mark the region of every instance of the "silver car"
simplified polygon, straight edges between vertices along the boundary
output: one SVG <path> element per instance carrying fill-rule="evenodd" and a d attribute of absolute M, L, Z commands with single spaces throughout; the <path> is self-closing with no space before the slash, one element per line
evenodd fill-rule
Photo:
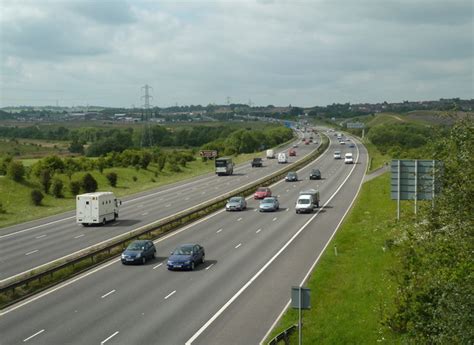
<path fill-rule="evenodd" d="M 279 208 L 279 202 L 277 198 L 275 197 L 266 197 L 268 198 L 264 198 L 260 203 L 259 210 L 261 212 L 273 211 L 277 211 Z"/>
<path fill-rule="evenodd" d="M 247 207 L 247 203 L 244 197 L 240 196 L 236 197 L 233 197 L 229 199 L 226 205 L 226 211 L 241 211 L 246 209 Z"/>

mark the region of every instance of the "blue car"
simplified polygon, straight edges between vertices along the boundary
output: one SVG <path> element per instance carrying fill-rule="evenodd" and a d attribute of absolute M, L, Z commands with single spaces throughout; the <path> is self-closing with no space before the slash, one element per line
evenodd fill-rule
<path fill-rule="evenodd" d="M 156 254 L 156 249 L 152 240 L 137 240 L 130 243 L 121 256 L 121 260 L 122 264 L 137 263 L 145 264 L 146 260 L 155 258 Z"/>
<path fill-rule="evenodd" d="M 205 257 L 205 252 L 203 247 L 198 244 L 184 244 L 179 246 L 173 251 L 169 257 L 167 262 L 167 266 L 168 270 L 181 269 L 185 269 L 194 270 L 197 264 L 204 263 Z"/>

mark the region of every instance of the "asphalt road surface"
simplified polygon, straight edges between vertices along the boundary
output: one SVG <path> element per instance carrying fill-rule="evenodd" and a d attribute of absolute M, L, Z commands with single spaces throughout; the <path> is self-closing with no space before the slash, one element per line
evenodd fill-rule
<path fill-rule="evenodd" d="M 350 207 L 360 187 L 366 169 L 367 153 L 362 144 L 352 149 L 333 142 L 326 154 L 298 172 L 300 182 L 279 182 L 272 186 L 273 193 L 279 196 L 281 209 L 277 212 L 259 213 L 257 200 L 248 199 L 248 210 L 240 212 L 219 211 L 155 242 L 158 258 L 141 266 L 123 266 L 118 258 L 83 275 L 0 312 L 0 344 L 223 344 L 259 344 L 290 298 L 290 287 L 301 283 L 327 244 Z M 195 271 L 167 271 L 166 257 L 178 244 L 199 242 L 206 250 L 206 262 L 196 267 Z M 311 214 L 295 214 L 294 206 L 299 190 L 318 187 L 324 207 Z M 343 160 L 333 160 L 332 153 L 335 148 L 355 152 L 356 164 L 347 166 Z M 308 177 L 310 169 L 315 167 L 321 170 L 323 179 L 310 181 Z"/>
<path fill-rule="evenodd" d="M 76 223 L 74 211 L 51 217 L 6 228 L 0 230 L 0 282 L 6 279 L 46 264 L 52 261 L 123 234 L 204 202 L 284 168 L 276 159 L 264 160 L 264 168 L 251 168 L 248 162 L 237 166 L 232 176 L 223 176 L 217 177 L 214 173 L 124 198 L 118 221 L 109 223 L 104 226 L 85 227 Z M 316 148 L 316 144 L 306 145 L 299 144 L 296 157 L 289 157 L 289 162 L 296 161 Z M 287 150 L 288 146 L 277 151 Z M 299 131 L 299 137 L 304 135 Z"/>

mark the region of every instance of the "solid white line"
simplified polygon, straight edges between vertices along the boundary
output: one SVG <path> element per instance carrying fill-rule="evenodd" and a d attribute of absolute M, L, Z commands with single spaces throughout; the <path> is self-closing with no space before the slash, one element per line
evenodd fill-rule
<path fill-rule="evenodd" d="M 239 248 L 242 244 L 243 243 L 239 243 L 239 244 L 235 246 L 235 249 Z"/>
<path fill-rule="evenodd" d="M 80 235 L 73 237 L 76 239 L 84 236 L 84 234 L 80 234 Z"/>
<path fill-rule="evenodd" d="M 165 301 L 167 299 L 176 293 L 176 290 L 175 290 L 169 294 L 165 297 L 164 296 Z"/>
<path fill-rule="evenodd" d="M 205 270 L 209 270 L 213 265 L 214 267 L 214 264 L 213 264 L 209 265 L 209 266 L 205 268 Z"/>
<path fill-rule="evenodd" d="M 159 264 L 154 267 L 153 266 L 153 270 L 163 265 L 163 263 L 161 263 Z"/>
<path fill-rule="evenodd" d="M 259 233 L 261 231 L 261 227 L 260 229 L 256 230 L 256 233 Z"/>
<path fill-rule="evenodd" d="M 40 250 L 34 250 L 32 251 L 24 254 L 27 256 L 30 255 L 39 251 Z"/>
<path fill-rule="evenodd" d="M 116 289 L 112 290 L 105 294 L 101 296 L 102 299 L 105 298 L 110 295 L 114 293 L 116 290 L 114 290 Z"/>
<path fill-rule="evenodd" d="M 100 342 L 102 343 L 99 344 L 103 345 L 104 344 L 109 340 L 115 336 L 120 332 L 118 331 L 117 331 L 111 335 L 107 338 Z"/>
<path fill-rule="evenodd" d="M 37 239 L 43 238 L 47 236 L 48 235 L 45 234 L 35 237 Z"/>
<path fill-rule="evenodd" d="M 219 229 L 215 232 L 218 233 L 219 233 L 224 229 L 220 228 L 222 229 Z"/>
<path fill-rule="evenodd" d="M 22 341 L 25 342 L 26 342 L 36 336 L 44 332 L 46 330 L 44 329 L 41 330 L 27 338 Z"/>
<path fill-rule="evenodd" d="M 355 164 L 350 172 L 334 193 L 331 196 L 327 202 L 297 231 L 280 249 L 248 282 L 235 294 L 202 326 L 188 341 L 186 341 L 185 345 L 189 345 L 201 335 L 222 313 L 244 292 L 276 259 L 299 235 L 314 219 L 327 204 L 331 201 L 344 185 L 352 174 L 356 166 Z"/>
<path fill-rule="evenodd" d="M 361 188 L 364 181 L 363 177 L 356 194 L 351 202 L 351 203 L 344 214 L 340 221 L 335 228 L 330 238 L 326 243 L 322 250 L 310 268 L 301 282 L 299 286 L 302 286 L 316 266 L 325 250 L 332 240 L 340 226 L 351 209 L 359 193 Z M 259 343 L 261 345 L 263 345 L 263 343 L 275 327 L 283 315 L 289 307 L 291 303 L 291 298 L 282 310 L 278 316 Z M 367 170 L 368 163 L 370 158 L 368 157 L 367 159 L 365 171 Z M 357 156 L 356 163 L 358 161 L 359 153 L 358 146 L 357 150 L 358 154 Z"/>
<path fill-rule="evenodd" d="M 65 220 L 71 219 L 76 217 L 77 216 L 73 216 L 69 217 L 54 221 L 48 223 L 42 224 L 29 228 L 21 230 L 0 236 L 0 238 L 4 238 L 7 237 L 21 233 L 42 227 L 64 221 Z"/>

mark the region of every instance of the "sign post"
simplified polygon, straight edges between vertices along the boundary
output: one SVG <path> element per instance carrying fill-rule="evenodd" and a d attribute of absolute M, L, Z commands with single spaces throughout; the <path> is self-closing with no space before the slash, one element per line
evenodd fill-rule
<path fill-rule="evenodd" d="M 310 288 L 304 288 L 300 285 L 298 286 L 293 286 L 291 292 L 291 304 L 294 309 L 298 308 L 299 314 L 298 328 L 299 336 L 299 345 L 303 344 L 302 343 L 302 309 L 310 309 Z"/>

